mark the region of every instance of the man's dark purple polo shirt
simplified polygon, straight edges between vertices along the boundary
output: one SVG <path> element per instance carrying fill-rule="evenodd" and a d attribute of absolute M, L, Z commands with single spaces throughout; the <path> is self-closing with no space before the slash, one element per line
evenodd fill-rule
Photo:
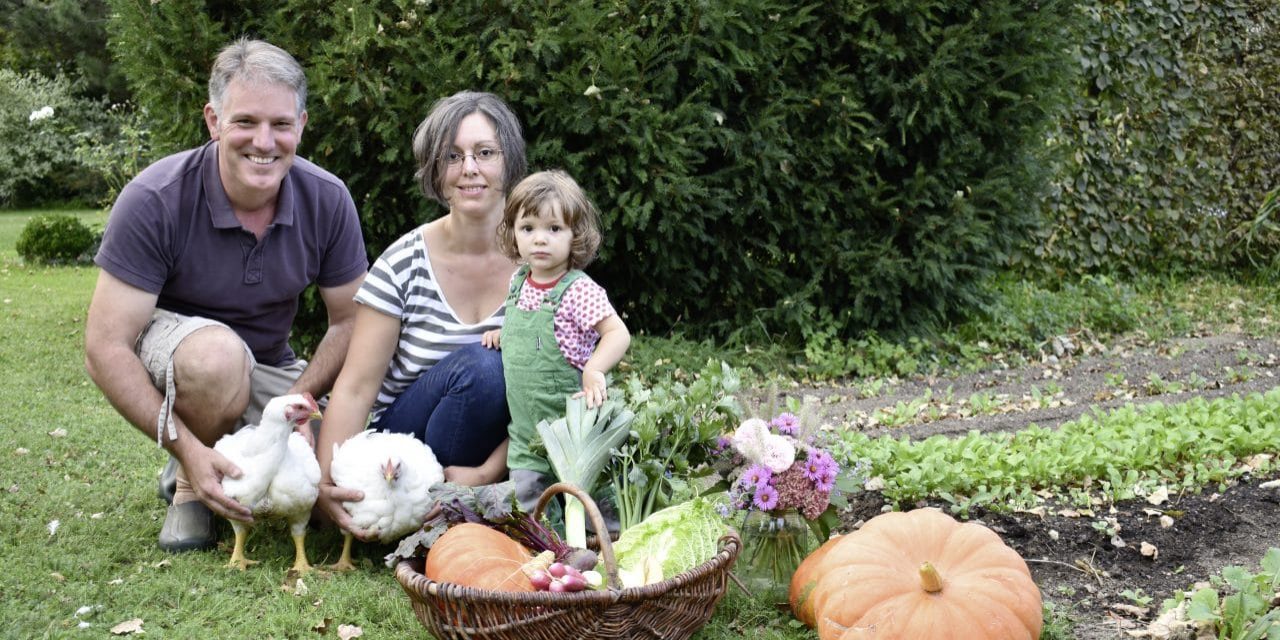
<path fill-rule="evenodd" d="M 233 211 L 218 175 L 217 147 L 212 143 L 164 158 L 144 170 L 122 190 L 110 214 L 95 263 L 120 280 L 158 296 L 157 307 L 186 315 L 207 317 L 228 324 L 247 343 L 260 363 L 281 367 L 296 360 L 287 340 L 297 311 L 299 295 L 312 281 L 322 288 L 347 284 L 367 270 L 368 262 L 357 213 L 348 189 L 338 178 L 298 156 L 281 184 L 274 219 L 261 241 L 241 226 Z"/>

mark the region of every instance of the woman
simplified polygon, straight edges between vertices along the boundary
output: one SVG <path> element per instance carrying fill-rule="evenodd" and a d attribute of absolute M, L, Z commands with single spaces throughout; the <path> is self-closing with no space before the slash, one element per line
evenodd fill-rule
<path fill-rule="evenodd" d="M 507 413 L 500 355 L 479 345 L 484 332 L 502 326 L 504 303 L 516 264 L 498 246 L 496 230 L 503 215 L 507 189 L 526 173 L 525 145 L 518 120 L 504 102 L 490 93 L 463 92 L 437 101 L 414 135 L 413 148 L 418 167 L 416 175 L 425 194 L 450 208 L 447 214 L 412 231 L 393 243 L 375 262 L 355 299 L 359 304 L 347 359 L 332 390 L 316 448 L 322 472 L 319 508 L 336 525 L 364 540 L 369 532 L 350 529 L 351 521 L 341 502 L 362 500 L 361 492 L 335 487 L 328 473 L 334 446 L 366 428 L 366 418 L 372 418 L 371 428 L 412 434 L 429 445 L 443 466 L 447 481 L 471 485 L 497 483 L 506 472 Z"/>

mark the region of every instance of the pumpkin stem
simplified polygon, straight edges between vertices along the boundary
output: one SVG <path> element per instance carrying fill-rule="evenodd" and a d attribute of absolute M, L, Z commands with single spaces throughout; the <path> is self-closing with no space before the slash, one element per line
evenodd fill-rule
<path fill-rule="evenodd" d="M 920 566 L 919 571 L 922 588 L 929 593 L 939 593 L 942 589 L 941 577 L 931 563 L 926 561 Z"/>

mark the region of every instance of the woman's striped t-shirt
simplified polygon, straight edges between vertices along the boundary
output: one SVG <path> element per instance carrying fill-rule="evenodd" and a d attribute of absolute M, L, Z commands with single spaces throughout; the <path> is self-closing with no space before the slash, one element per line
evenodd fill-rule
<path fill-rule="evenodd" d="M 374 263 L 355 297 L 355 301 L 380 312 L 400 319 L 401 329 L 396 349 L 370 415 L 371 421 L 376 421 L 383 411 L 410 385 L 429 368 L 461 346 L 479 342 L 484 331 L 502 327 L 505 307 L 501 305 L 479 323 L 469 324 L 461 321 L 442 295 L 432 269 L 422 230 L 418 228 L 402 237 L 386 249 Z"/>

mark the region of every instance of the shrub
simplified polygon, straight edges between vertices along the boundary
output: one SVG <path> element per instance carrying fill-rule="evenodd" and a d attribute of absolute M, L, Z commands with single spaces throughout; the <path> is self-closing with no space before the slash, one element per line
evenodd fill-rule
<path fill-rule="evenodd" d="M 1270 0 L 1224 0 L 1220 2 L 1191 3 L 1168 0 L 1122 3 L 1096 0 L 1077 5 L 1082 19 L 1072 58 L 1081 74 L 1072 105 L 1047 142 L 1064 153 L 1054 170 L 1047 210 L 1051 221 L 1018 262 L 1025 267 L 1049 266 L 1059 273 L 1166 271 L 1247 262 L 1248 246 L 1227 232 L 1253 216 L 1266 193 L 1280 184 L 1280 50 L 1273 46 L 1280 34 L 1280 4 Z"/>
<path fill-rule="evenodd" d="M 947 315 L 978 297 L 981 277 L 1000 268 L 1036 224 L 1044 129 L 1064 87 L 1064 56 L 1070 2 L 1050 0 L 1029 4 L 1019 0 L 795 3 L 770 0 L 694 3 L 665 0 L 549 5 L 528 0 L 433 3 L 404 0 L 328 3 L 288 0 L 261 3 L 113 0 L 112 44 L 140 104 L 150 111 L 157 147 L 167 151 L 195 145 L 206 137 L 198 120 L 209 62 L 232 35 L 257 34 L 289 50 L 307 67 L 311 94 L 303 153 L 347 181 L 358 205 L 371 251 L 376 252 L 400 234 L 441 212 L 415 192 L 409 141 L 433 99 L 463 89 L 491 90 L 511 102 L 526 127 L 532 169 L 561 167 L 573 174 L 600 206 L 607 232 L 600 260 L 592 269 L 635 329 L 659 334 L 678 324 L 691 333 L 727 335 L 747 326 L 797 340 L 816 325 L 847 337 L 866 327 L 889 327 Z"/>
<path fill-rule="evenodd" d="M 65 263 L 86 260 L 96 240 L 94 232 L 77 218 L 67 214 L 44 214 L 33 217 L 23 228 L 16 243 L 16 251 L 27 263 Z"/>
<path fill-rule="evenodd" d="M 20 74 L 8 69 L 0 69 L 0 206 L 26 206 L 83 199 L 97 188 L 96 175 L 80 170 L 75 158 L 75 132 L 99 127 L 105 121 L 102 104 L 98 101 L 76 96 L 76 84 L 65 77 L 47 77 L 34 73 Z"/>

